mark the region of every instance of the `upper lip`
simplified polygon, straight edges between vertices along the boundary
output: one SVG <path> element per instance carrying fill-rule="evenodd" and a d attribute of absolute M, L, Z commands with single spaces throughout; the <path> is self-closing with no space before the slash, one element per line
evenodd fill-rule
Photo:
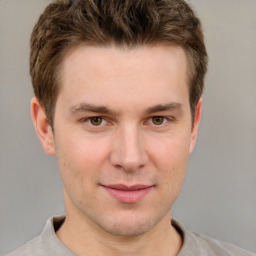
<path fill-rule="evenodd" d="M 145 189 L 153 186 L 154 185 L 149 185 L 139 184 L 131 185 L 131 186 L 123 184 L 112 184 L 108 185 L 102 185 L 107 188 L 119 190 L 126 191 L 132 191 Z"/>

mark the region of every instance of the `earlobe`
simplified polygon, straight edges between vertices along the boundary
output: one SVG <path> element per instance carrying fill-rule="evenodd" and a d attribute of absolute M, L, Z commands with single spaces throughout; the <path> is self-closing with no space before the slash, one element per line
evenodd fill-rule
<path fill-rule="evenodd" d="M 49 123 L 45 113 L 44 109 L 41 105 L 36 97 L 33 97 L 31 101 L 31 115 L 37 135 L 43 147 L 45 152 L 50 155 L 55 155 L 55 150 L 54 139 L 52 129 Z"/>
<path fill-rule="evenodd" d="M 191 154 L 195 146 L 197 138 L 198 129 L 201 117 L 202 102 L 202 98 L 201 97 L 196 106 L 196 108 L 194 118 L 194 123 L 193 127 L 191 131 L 191 134 L 190 149 L 189 151 Z"/>

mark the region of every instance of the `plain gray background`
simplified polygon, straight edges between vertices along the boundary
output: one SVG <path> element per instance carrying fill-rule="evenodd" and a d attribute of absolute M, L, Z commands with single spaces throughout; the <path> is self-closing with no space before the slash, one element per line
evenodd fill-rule
<path fill-rule="evenodd" d="M 256 252 L 256 67 L 256 0 L 191 0 L 190 2 L 197 12 L 203 23 L 210 60 L 204 96 L 203 115 L 200 128 L 197 146 L 190 159 L 187 176 L 182 192 L 173 209 L 172 215 L 189 228 L 207 235 L 234 243 L 249 250 Z M 51 1 L 47 0 L 0 0 L 0 121 L 1 127 L 0 140 L 0 254 L 5 253 L 19 246 L 40 232 L 47 218 L 52 215 L 64 213 L 61 184 L 55 159 L 44 153 L 36 137 L 30 118 L 29 107 L 32 94 L 30 78 L 28 74 L 29 39 L 32 28 L 43 9 Z"/>

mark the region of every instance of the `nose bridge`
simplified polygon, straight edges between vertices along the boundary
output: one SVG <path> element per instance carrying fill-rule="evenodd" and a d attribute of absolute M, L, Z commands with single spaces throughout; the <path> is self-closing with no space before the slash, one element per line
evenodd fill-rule
<path fill-rule="evenodd" d="M 122 168 L 127 171 L 133 171 L 138 169 L 145 165 L 147 160 L 147 156 L 144 147 L 143 135 L 138 126 L 134 125 L 125 125 L 119 128 L 117 133 L 114 139 L 111 155 L 111 160 L 114 165 Z"/>

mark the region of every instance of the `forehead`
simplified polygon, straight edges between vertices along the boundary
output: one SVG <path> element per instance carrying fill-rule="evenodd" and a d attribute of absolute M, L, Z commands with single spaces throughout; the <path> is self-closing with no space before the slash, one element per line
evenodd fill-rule
<path fill-rule="evenodd" d="M 111 46 L 109 47 L 101 47 L 83 46 L 70 50 L 64 58 L 61 68 L 61 91 L 60 96 L 64 97 L 66 101 L 73 104 L 79 101 L 86 101 L 90 104 L 97 104 L 111 100 L 115 101 L 119 100 L 124 103 L 130 104 L 134 104 L 150 102 L 157 104 L 161 101 L 170 102 L 171 98 L 175 101 L 184 95 L 188 96 L 187 69 L 187 59 L 184 50 L 180 47 L 176 46 L 157 45 L 153 46 L 142 46 L 130 49 Z"/>
<path fill-rule="evenodd" d="M 112 45 L 106 46 L 93 46 L 83 45 L 69 49 L 65 54 L 61 66 L 62 70 L 65 70 L 65 67 L 73 67 L 78 71 L 76 64 L 80 65 L 82 64 L 81 68 L 85 67 L 95 72 L 100 71 L 101 75 L 105 69 L 109 73 L 111 67 L 114 73 L 116 68 L 125 68 L 126 71 L 133 71 L 132 67 L 136 64 L 140 64 L 144 68 L 149 68 L 157 70 L 158 63 L 161 63 L 161 67 L 166 69 L 175 68 L 182 63 L 184 72 L 188 72 L 188 62 L 186 54 L 183 48 L 179 46 L 162 44 L 158 44 L 156 45 L 140 45 L 132 47 L 124 47 Z M 104 65 L 108 63 L 108 66 Z"/>

